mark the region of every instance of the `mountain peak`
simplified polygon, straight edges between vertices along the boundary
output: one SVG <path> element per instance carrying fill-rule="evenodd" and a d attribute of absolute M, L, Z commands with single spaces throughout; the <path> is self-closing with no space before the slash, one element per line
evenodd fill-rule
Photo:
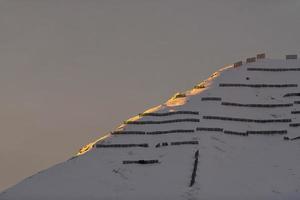
<path fill-rule="evenodd" d="M 222 68 L 189 90 L 177 93 L 164 103 L 141 113 L 127 120 L 113 131 L 83 147 L 74 158 L 50 168 L 24 180 L 15 186 L 0 194 L 0 199 L 118 199 L 244 199 L 297 199 L 300 195 L 300 158 L 300 89 L 300 62 L 295 55 L 287 55 L 285 59 L 272 59 L 266 58 L 265 54 L 259 54 L 255 57 L 247 58 L 245 62 L 239 61 Z"/>

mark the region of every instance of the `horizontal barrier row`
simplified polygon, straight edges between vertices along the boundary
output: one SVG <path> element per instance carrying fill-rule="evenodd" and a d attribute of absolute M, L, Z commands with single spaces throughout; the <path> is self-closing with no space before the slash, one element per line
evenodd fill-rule
<path fill-rule="evenodd" d="M 173 112 L 157 113 L 142 113 L 138 115 L 143 116 L 166 116 L 173 115 L 188 114 L 195 115 L 199 115 L 199 112 L 193 111 L 173 111 Z"/>
<path fill-rule="evenodd" d="M 266 135 L 281 134 L 287 134 L 287 130 L 269 130 L 267 131 L 248 131 L 245 133 L 250 134 L 259 134 Z"/>
<path fill-rule="evenodd" d="M 143 131 L 115 131 L 110 133 L 113 135 L 123 134 L 126 135 L 144 135 L 147 133 Z"/>
<path fill-rule="evenodd" d="M 233 121 L 246 122 L 263 123 L 277 123 L 275 122 L 284 123 L 291 122 L 291 119 L 254 119 L 238 118 L 225 117 L 217 116 L 203 116 L 203 119 L 214 120 L 218 120 Z"/>
<path fill-rule="evenodd" d="M 204 97 L 200 100 L 205 101 L 220 101 L 223 99 L 219 97 Z"/>
<path fill-rule="evenodd" d="M 243 136 L 248 136 L 248 134 L 244 132 L 238 132 L 234 131 L 224 130 L 224 134 L 238 135 Z"/>
<path fill-rule="evenodd" d="M 292 54 L 290 55 L 286 55 L 286 58 L 287 60 L 292 59 L 297 59 L 298 58 L 297 54 Z"/>
<path fill-rule="evenodd" d="M 176 129 L 176 130 L 160 131 L 147 132 L 146 134 L 151 135 L 165 134 L 174 133 L 191 133 L 195 131 L 192 129 Z"/>
<path fill-rule="evenodd" d="M 281 88 L 294 87 L 298 87 L 298 85 L 296 84 L 246 84 L 230 83 L 221 83 L 220 82 L 219 87 L 245 87 L 260 88 L 264 88 L 268 87 L 273 88 Z"/>
<path fill-rule="evenodd" d="M 136 147 L 148 147 L 150 146 L 146 143 L 141 143 L 143 144 L 96 144 L 96 148 L 121 148 Z"/>
<path fill-rule="evenodd" d="M 300 111 L 291 111 L 291 114 L 300 114 Z"/>
<path fill-rule="evenodd" d="M 294 104 L 300 104 L 300 101 L 294 101 Z"/>
<path fill-rule="evenodd" d="M 300 93 L 288 93 L 283 96 L 284 97 L 291 97 L 300 96 Z"/>
<path fill-rule="evenodd" d="M 194 185 L 195 181 L 196 175 L 198 164 L 199 150 L 197 150 L 194 155 L 194 161 L 192 174 L 190 184 L 189 186 L 192 187 Z"/>
<path fill-rule="evenodd" d="M 197 141 L 181 141 L 179 142 L 171 142 L 171 145 L 196 145 L 200 143 Z"/>
<path fill-rule="evenodd" d="M 295 140 L 299 140 L 300 138 L 300 136 L 298 136 L 293 138 L 285 137 L 284 136 L 284 140 L 291 140 L 291 141 Z"/>
<path fill-rule="evenodd" d="M 159 143 L 154 146 L 157 148 L 158 148 L 162 146 L 168 146 L 168 143 L 166 142 L 161 142 L 163 143 Z"/>
<path fill-rule="evenodd" d="M 289 140 L 296 140 L 300 139 L 300 136 L 292 138 Z"/>
<path fill-rule="evenodd" d="M 124 163 L 122 164 L 155 164 L 160 162 L 157 160 L 126 160 L 122 162 Z"/>
<path fill-rule="evenodd" d="M 288 125 L 291 127 L 300 127 L 300 123 L 292 123 Z"/>
<path fill-rule="evenodd" d="M 265 71 L 274 72 L 278 72 L 293 71 L 300 71 L 300 68 L 247 68 L 248 71 Z"/>
<path fill-rule="evenodd" d="M 202 127 L 198 127 L 197 126 L 196 131 L 210 131 L 223 132 L 223 129 L 221 128 L 216 128 Z"/>
<path fill-rule="evenodd" d="M 188 122 L 200 122 L 200 120 L 195 118 L 187 118 L 185 119 L 176 119 L 172 120 L 156 121 L 126 121 L 123 123 L 128 124 L 142 125 L 149 124 L 164 124 L 171 123 Z"/>
<path fill-rule="evenodd" d="M 226 102 L 222 102 L 221 105 L 227 106 L 231 106 L 246 107 L 254 107 L 267 108 L 282 107 L 290 107 L 294 105 L 292 103 L 284 104 L 244 104 L 238 103 Z"/>

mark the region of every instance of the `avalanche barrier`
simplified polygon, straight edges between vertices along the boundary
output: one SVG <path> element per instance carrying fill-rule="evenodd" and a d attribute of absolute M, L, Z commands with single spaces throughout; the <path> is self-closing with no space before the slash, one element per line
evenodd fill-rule
<path fill-rule="evenodd" d="M 122 164 L 155 164 L 160 162 L 157 160 L 126 160 L 122 162 L 124 163 Z"/>
<path fill-rule="evenodd" d="M 219 87 L 243 87 L 260 88 L 281 88 L 294 87 L 298 87 L 298 85 L 296 84 L 247 84 L 231 83 L 221 83 L 220 82 Z"/>
<path fill-rule="evenodd" d="M 178 142 L 171 142 L 171 145 L 196 145 L 200 143 L 197 141 L 180 141 Z"/>
<path fill-rule="evenodd" d="M 224 130 L 224 134 L 238 135 L 243 136 L 248 136 L 248 133 L 242 132 L 238 132 L 234 131 Z"/>
<path fill-rule="evenodd" d="M 202 127 L 198 127 L 197 126 L 196 131 L 210 131 L 223 132 L 223 129 L 221 128 L 216 128 Z"/>
<path fill-rule="evenodd" d="M 191 133 L 195 131 L 192 129 L 176 129 L 174 130 L 162 131 L 158 131 L 148 132 L 145 134 L 150 135 L 157 135 L 162 134 L 177 133 Z"/>
<path fill-rule="evenodd" d="M 266 131 L 247 131 L 247 134 L 253 134 L 266 135 L 281 134 L 287 134 L 287 130 L 270 130 Z"/>
<path fill-rule="evenodd" d="M 199 115 L 199 112 L 193 111 L 173 111 L 173 112 L 157 113 L 142 113 L 138 115 L 143 116 L 168 116 L 173 115 L 188 114 L 195 115 Z"/>
<path fill-rule="evenodd" d="M 189 186 L 192 187 L 194 185 L 197 171 L 198 163 L 199 151 L 198 149 L 195 153 L 194 158 L 194 162 L 192 174 L 190 184 Z"/>
<path fill-rule="evenodd" d="M 292 123 L 288 125 L 291 127 L 299 127 L 300 125 L 300 123 Z"/>
<path fill-rule="evenodd" d="M 143 131 L 114 131 L 110 133 L 113 135 L 120 135 L 118 134 L 125 135 L 132 135 L 130 134 L 137 135 L 143 135 L 147 133 Z"/>
<path fill-rule="evenodd" d="M 247 68 L 248 71 L 257 71 L 272 72 L 279 72 L 294 71 L 300 71 L 300 68 Z"/>
<path fill-rule="evenodd" d="M 284 104 L 244 104 L 238 103 L 226 102 L 222 102 L 221 105 L 228 106 L 244 107 L 252 107 L 267 108 L 283 107 L 290 107 L 294 105 L 292 103 Z"/>
<path fill-rule="evenodd" d="M 244 122 L 259 123 L 285 123 L 293 121 L 290 119 L 254 119 L 238 118 L 227 117 L 215 116 L 203 116 L 203 119 L 214 120 L 232 121 Z"/>
<path fill-rule="evenodd" d="M 300 93 L 288 93 L 283 96 L 284 97 L 296 97 L 300 96 Z"/>
<path fill-rule="evenodd" d="M 222 99 L 223 98 L 217 97 L 202 97 L 201 101 L 221 101 Z"/>
<path fill-rule="evenodd" d="M 177 119 L 171 120 L 155 121 L 126 121 L 123 123 L 128 124 L 142 125 L 149 124 L 164 124 L 171 123 L 188 122 L 200 122 L 200 120 L 195 118 L 186 118 L 184 119 Z"/>
<path fill-rule="evenodd" d="M 143 144 L 96 144 L 96 148 L 121 148 L 136 147 L 148 147 L 150 146 L 146 143 L 141 143 Z"/>
<path fill-rule="evenodd" d="M 291 114 L 300 114 L 300 111 L 291 111 Z"/>

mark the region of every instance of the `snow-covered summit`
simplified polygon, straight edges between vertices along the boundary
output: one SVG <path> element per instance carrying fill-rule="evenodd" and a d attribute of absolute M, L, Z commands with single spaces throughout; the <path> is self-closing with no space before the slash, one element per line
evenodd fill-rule
<path fill-rule="evenodd" d="M 0 194 L 0 200 L 7 200 L 28 199 L 33 200 L 42 199 L 46 200 L 105 199 L 238 199 L 300 199 L 300 61 L 295 55 L 288 55 L 285 60 L 273 59 L 267 59 L 264 54 L 260 54 L 255 58 L 250 58 L 245 62 L 239 62 L 225 67 L 214 73 L 206 80 L 198 84 L 193 88 L 183 93 L 178 93 L 161 105 L 157 106 L 127 120 L 115 130 L 96 141 L 89 144 L 82 148 L 76 157 L 48 169 L 30 177 Z"/>

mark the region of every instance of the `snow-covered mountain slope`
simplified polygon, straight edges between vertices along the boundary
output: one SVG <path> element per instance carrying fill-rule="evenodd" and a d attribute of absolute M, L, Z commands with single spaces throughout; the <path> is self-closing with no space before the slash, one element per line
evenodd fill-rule
<path fill-rule="evenodd" d="M 185 93 L 179 93 L 166 102 L 126 121 L 113 132 L 86 146 L 73 158 L 30 177 L 0 194 L 0 200 L 34 200 L 103 199 L 171 199 L 175 200 L 190 199 L 300 199 L 300 65 L 300 61 L 296 59 L 277 60 L 273 59 L 265 59 L 263 55 L 259 55 L 257 60 L 251 59 L 247 62 L 227 66 L 216 72 L 210 77 Z"/>

